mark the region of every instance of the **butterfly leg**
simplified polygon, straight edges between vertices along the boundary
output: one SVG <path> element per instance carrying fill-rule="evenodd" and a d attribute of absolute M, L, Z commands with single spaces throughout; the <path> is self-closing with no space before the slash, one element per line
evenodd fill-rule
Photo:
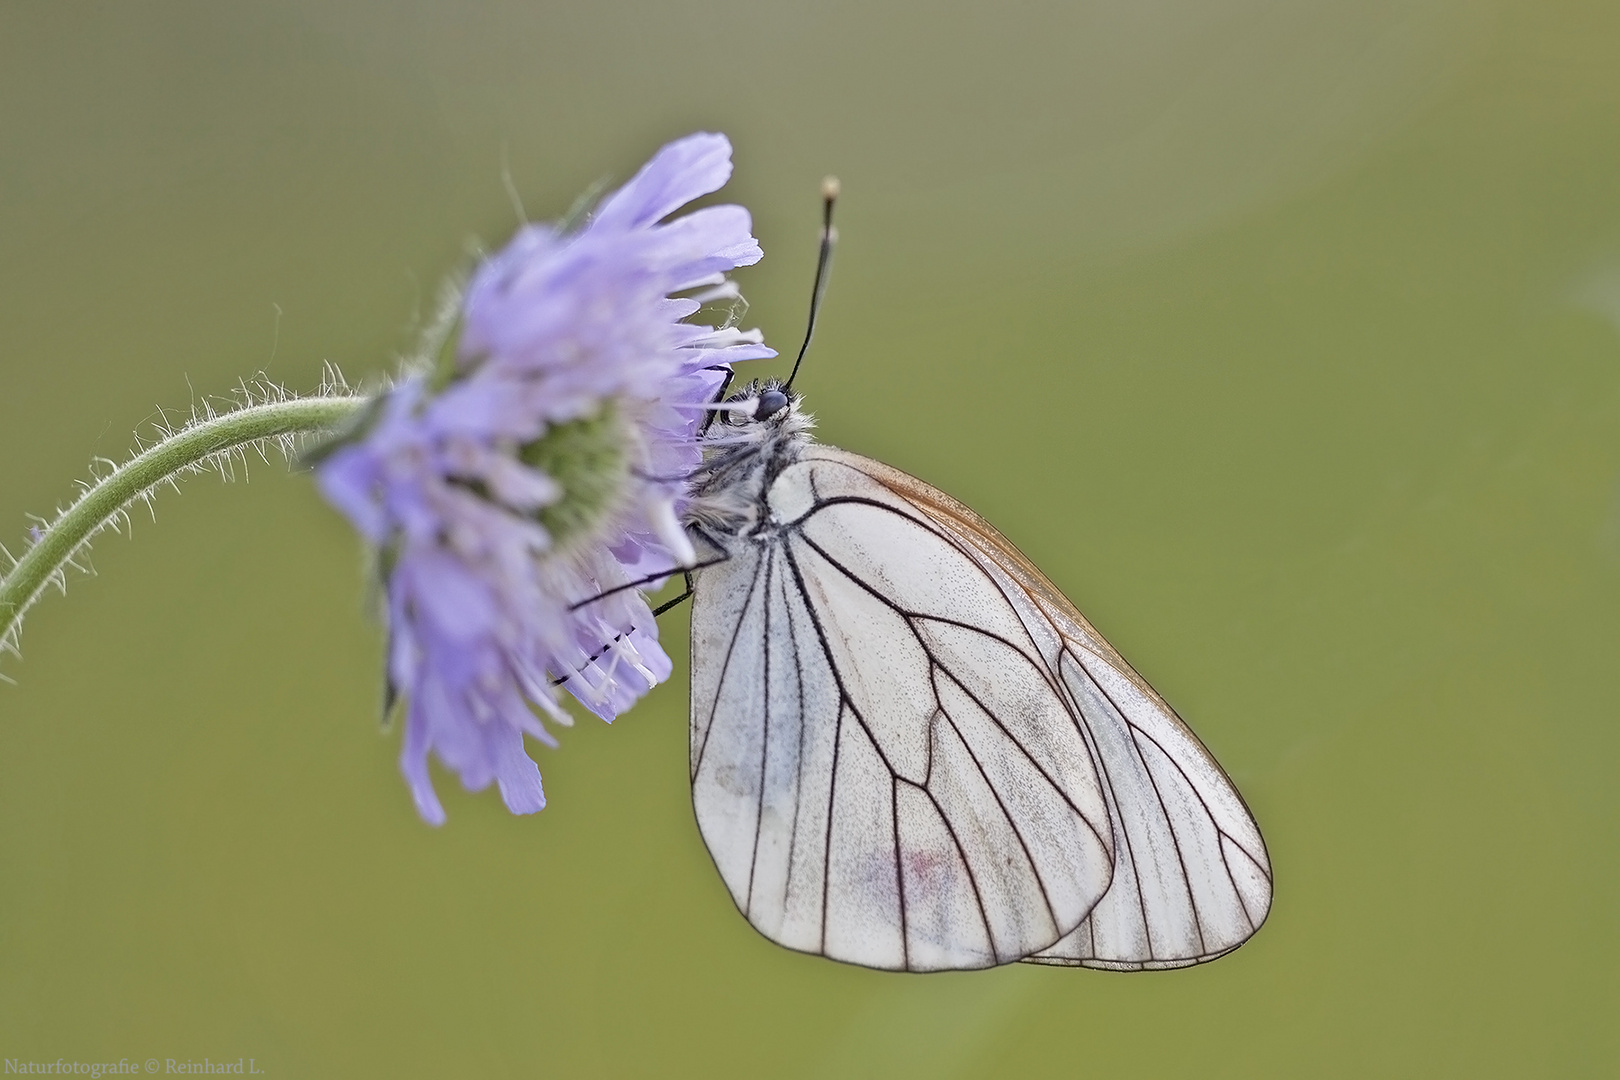
<path fill-rule="evenodd" d="M 734 378 L 735 373 L 729 365 L 713 365 L 703 370 L 716 370 L 724 372 L 723 379 L 711 403 L 712 405 L 721 403 L 725 400 L 726 394 Z M 699 434 L 699 438 L 703 438 L 719 413 L 711 411 L 705 419 Z"/>
<path fill-rule="evenodd" d="M 700 527 L 695 527 L 696 535 L 720 553 L 717 557 L 700 561 L 689 567 L 678 567 L 606 590 L 596 595 L 570 605 L 569 611 L 573 611 L 613 594 L 633 588 L 638 588 L 673 574 L 677 569 L 683 574 L 685 590 L 678 596 L 654 609 L 652 613 L 655 618 L 692 596 L 694 589 L 692 571 L 726 562 L 731 556 Z M 593 662 L 605 653 L 625 635 L 620 634 L 587 659 L 587 663 Z M 552 678 L 552 685 L 564 685 L 570 676 L 565 675 L 560 678 Z"/>
<path fill-rule="evenodd" d="M 666 602 L 653 610 L 654 618 L 670 610 L 693 595 L 693 583 L 690 570 L 683 573 L 685 587 L 683 592 L 676 597 Z"/>
<path fill-rule="evenodd" d="M 683 574 L 685 589 L 680 595 L 654 609 L 652 613 L 655 618 L 679 604 L 693 595 L 693 583 L 690 570 L 684 570 Z M 587 659 L 587 664 L 596 661 L 625 635 L 615 635 L 611 642 L 605 644 Z M 571 676 L 564 676 L 552 679 L 552 686 L 560 686 L 566 683 Z M 592 600 L 600 598 L 593 596 Z M 713 565 L 708 563 L 700 565 Z M 589 603 L 589 600 L 581 603 Z"/>

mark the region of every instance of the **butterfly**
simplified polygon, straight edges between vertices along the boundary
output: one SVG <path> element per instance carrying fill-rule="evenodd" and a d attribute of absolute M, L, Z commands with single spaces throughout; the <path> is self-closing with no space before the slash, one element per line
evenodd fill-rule
<path fill-rule="evenodd" d="M 816 443 L 790 379 L 755 383 L 717 404 L 684 525 L 698 557 L 688 578 L 691 612 L 690 779 L 698 829 L 738 909 L 764 937 L 792 949 L 872 968 L 912 971 L 982 968 L 1016 961 L 1128 971 L 1183 967 L 1221 957 L 1255 934 L 1270 910 L 1273 871 L 1258 827 L 1231 780 L 1186 724 L 1019 550 L 972 510 L 922 481 L 872 459 Z M 813 333 L 833 241 L 829 188 L 806 349 Z"/>

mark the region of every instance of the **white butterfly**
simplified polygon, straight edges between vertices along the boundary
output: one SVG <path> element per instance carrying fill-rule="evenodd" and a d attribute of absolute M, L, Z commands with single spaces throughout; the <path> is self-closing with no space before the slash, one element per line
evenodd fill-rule
<path fill-rule="evenodd" d="M 1033 565 L 980 516 L 936 489 L 882 463 L 812 442 L 797 396 L 770 382 L 728 399 L 733 411 L 705 437 L 710 448 L 687 527 L 705 565 L 694 572 L 690 754 L 694 807 L 701 834 L 739 909 L 759 932 L 783 946 L 869 967 L 918 971 L 984 967 L 1016 961 L 1128 970 L 1181 967 L 1221 957 L 1255 933 L 1270 908 L 1272 870 L 1258 829 L 1230 780 L 1186 725 Z"/>
<path fill-rule="evenodd" d="M 917 971 L 979 968 L 1017 961 L 1129 971 L 1181 967 L 1212 960 L 1242 945 L 1265 921 L 1272 898 L 1271 866 L 1257 826 L 1231 781 L 1189 728 L 1029 560 L 976 513 L 923 482 L 877 461 L 815 443 L 789 381 L 757 383 L 714 407 L 722 422 L 708 427 L 685 528 L 693 544 L 690 763 L 694 807 L 701 834 L 740 911 L 763 935 L 786 947 L 874 968 Z M 821 252 L 801 362 L 813 334 L 835 235 L 830 222 L 837 181 L 828 179 Z"/>

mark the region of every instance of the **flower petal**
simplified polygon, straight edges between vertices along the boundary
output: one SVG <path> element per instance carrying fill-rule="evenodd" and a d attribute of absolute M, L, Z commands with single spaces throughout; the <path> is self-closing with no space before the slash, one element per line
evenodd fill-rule
<path fill-rule="evenodd" d="M 732 173 L 731 144 L 723 134 L 696 133 L 666 145 L 621 189 L 602 203 L 592 221 L 592 225 L 605 228 L 629 229 L 651 225 L 692 200 L 717 190 L 728 181 Z"/>

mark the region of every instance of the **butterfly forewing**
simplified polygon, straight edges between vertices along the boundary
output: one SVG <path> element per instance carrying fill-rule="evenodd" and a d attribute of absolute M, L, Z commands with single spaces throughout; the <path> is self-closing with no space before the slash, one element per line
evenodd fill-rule
<path fill-rule="evenodd" d="M 770 490 L 783 526 L 767 538 L 740 540 L 728 561 L 701 573 L 695 598 L 692 745 L 694 805 L 701 832 L 737 905 L 760 932 L 783 945 L 873 967 L 919 970 L 989 966 L 1018 959 L 1054 944 L 1083 920 L 1108 888 L 1113 866 L 1113 833 L 1098 772 L 1051 666 L 996 583 L 909 503 L 847 463 L 810 459 L 786 469 Z"/>

